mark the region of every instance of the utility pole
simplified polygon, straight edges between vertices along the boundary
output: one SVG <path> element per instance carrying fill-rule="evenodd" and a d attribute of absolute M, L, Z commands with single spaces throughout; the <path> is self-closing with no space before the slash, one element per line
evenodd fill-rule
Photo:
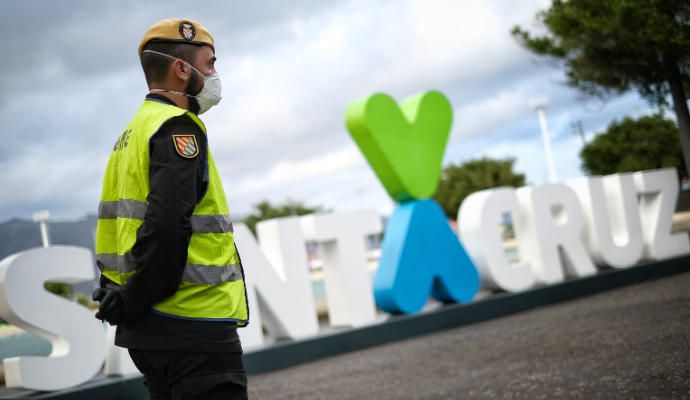
<path fill-rule="evenodd" d="M 547 165 L 549 176 L 549 182 L 554 183 L 558 182 L 558 178 L 555 164 L 552 152 L 551 145 L 550 136 L 544 110 L 548 107 L 548 97 L 530 99 L 529 104 L 538 114 L 539 122 L 547 160 Z"/>

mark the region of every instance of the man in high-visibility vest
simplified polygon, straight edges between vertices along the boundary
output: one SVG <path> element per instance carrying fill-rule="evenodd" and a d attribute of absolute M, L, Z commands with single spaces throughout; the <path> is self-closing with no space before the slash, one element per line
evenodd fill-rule
<path fill-rule="evenodd" d="M 247 398 L 247 385 L 237 328 L 247 325 L 249 316 L 243 268 L 236 248 L 224 191 L 209 148 L 205 127 L 198 117 L 220 101 L 221 87 L 214 65 L 216 58 L 213 38 L 206 28 L 198 22 L 184 19 L 167 19 L 154 24 L 145 34 L 139 47 L 139 55 L 150 93 L 115 143 L 105 174 L 98 218 L 96 246 L 97 263 L 101 273 L 100 287 L 92 295 L 100 304 L 96 317 L 117 326 L 115 345 L 127 348 L 136 366 L 143 374 L 152 399 L 221 399 Z"/>

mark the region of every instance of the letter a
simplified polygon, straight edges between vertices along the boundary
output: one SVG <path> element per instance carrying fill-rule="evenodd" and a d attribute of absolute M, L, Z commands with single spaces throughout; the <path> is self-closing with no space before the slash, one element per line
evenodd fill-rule
<path fill-rule="evenodd" d="M 470 302 L 477 292 L 480 284 L 478 272 L 450 227 L 444 213 L 434 200 L 421 200 L 399 204 L 389 222 L 385 234 L 380 264 L 374 282 L 374 290 L 377 306 L 390 313 L 413 313 L 423 308 L 430 295 L 441 302 Z"/>

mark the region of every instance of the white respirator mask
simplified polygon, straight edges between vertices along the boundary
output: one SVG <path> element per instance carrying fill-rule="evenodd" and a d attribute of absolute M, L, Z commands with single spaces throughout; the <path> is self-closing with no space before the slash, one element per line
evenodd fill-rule
<path fill-rule="evenodd" d="M 201 115 L 220 102 L 222 89 L 220 78 L 217 72 L 209 76 L 204 75 L 203 73 L 186 61 L 180 59 L 195 71 L 204 77 L 203 85 L 201 91 L 195 96 L 185 93 L 163 89 L 151 89 L 150 92 L 168 92 L 186 96 L 195 99 L 199 107 L 198 115 Z M 141 53 L 151 53 L 160 55 L 175 60 L 179 59 L 179 58 L 167 54 L 152 50 L 145 50 Z"/>

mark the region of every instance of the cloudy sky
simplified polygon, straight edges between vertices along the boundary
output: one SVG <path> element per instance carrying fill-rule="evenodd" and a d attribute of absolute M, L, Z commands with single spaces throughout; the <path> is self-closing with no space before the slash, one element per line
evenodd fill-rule
<path fill-rule="evenodd" d="M 344 111 L 351 101 L 380 91 L 399 99 L 435 88 L 448 96 L 455 110 L 453 129 L 443 164 L 456 163 L 484 156 L 517 158 L 516 169 L 526 174 L 531 185 L 546 182 L 545 158 L 536 114 L 528 107 L 528 99 L 547 95 L 550 100 L 547 116 L 552 133 L 557 170 L 562 181 L 582 175 L 577 154 L 583 144 L 570 125 L 580 120 L 588 140 L 615 118 L 649 112 L 649 108 L 635 93 L 605 102 L 582 100 L 576 92 L 563 85 L 564 74 L 551 64 L 537 60 L 514 42 L 508 31 L 516 24 L 540 30 L 533 16 L 549 4 L 549 0 L 438 0 L 381 1 L 361 0 L 323 1 L 134 1 L 100 2 L 84 1 L 23 1 L 3 4 L 0 49 L 3 62 L 0 77 L 0 133 L 3 144 L 0 148 L 0 222 L 16 217 L 30 218 L 33 211 L 47 209 L 57 219 L 72 219 L 96 212 L 103 172 L 112 146 L 148 91 L 135 53 L 143 32 L 157 20 L 177 16 L 202 21 L 216 38 L 219 71 L 223 84 L 223 102 L 203 116 L 208 129 L 210 145 L 225 185 L 233 214 L 244 215 L 262 198 L 277 202 L 291 198 L 339 211 L 370 208 L 389 213 L 393 205 L 344 127 Z"/>

